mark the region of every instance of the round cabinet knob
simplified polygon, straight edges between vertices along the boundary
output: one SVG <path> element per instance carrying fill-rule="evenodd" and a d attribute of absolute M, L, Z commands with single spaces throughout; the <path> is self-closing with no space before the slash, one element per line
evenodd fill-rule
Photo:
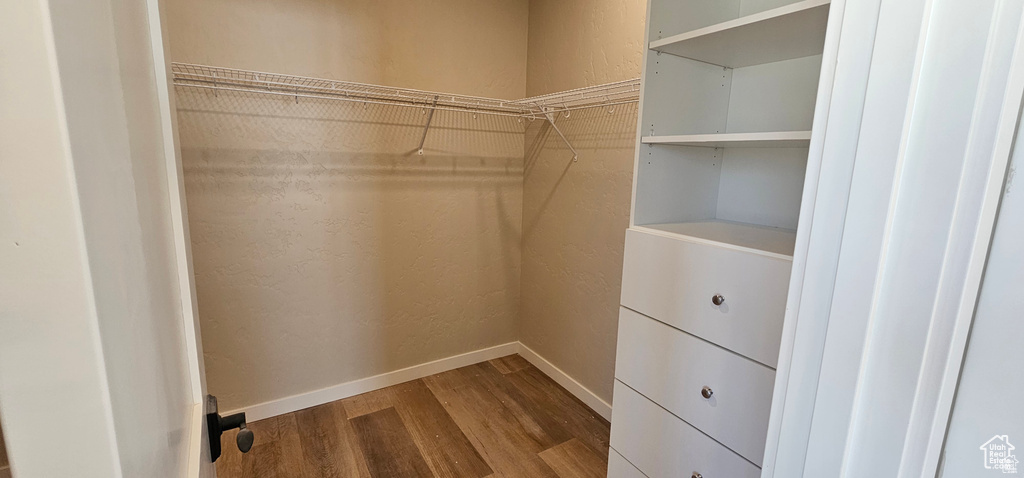
<path fill-rule="evenodd" d="M 702 475 L 698 472 L 693 472 L 691 476 L 691 478 L 702 478 Z"/>
<path fill-rule="evenodd" d="M 725 297 L 721 294 L 717 294 L 712 297 L 712 301 L 714 305 L 718 306 L 722 305 L 725 301 Z"/>
<path fill-rule="evenodd" d="M 713 390 L 709 387 L 708 386 L 704 386 L 701 391 L 702 398 L 709 399 L 711 398 L 713 394 Z"/>

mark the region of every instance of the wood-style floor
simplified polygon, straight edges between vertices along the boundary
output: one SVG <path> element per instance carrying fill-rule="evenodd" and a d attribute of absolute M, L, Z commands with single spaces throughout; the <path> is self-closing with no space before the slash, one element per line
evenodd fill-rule
<path fill-rule="evenodd" d="M 10 478 L 11 474 L 8 461 L 2 430 L 0 430 L 0 478 Z"/>
<path fill-rule="evenodd" d="M 248 424 L 257 439 L 249 453 L 241 454 L 236 447 L 234 433 L 226 433 L 222 440 L 224 454 L 217 462 L 218 477 L 472 477 L 604 477 L 607 469 L 609 423 L 518 355 L 511 355 L 308 409 Z"/>

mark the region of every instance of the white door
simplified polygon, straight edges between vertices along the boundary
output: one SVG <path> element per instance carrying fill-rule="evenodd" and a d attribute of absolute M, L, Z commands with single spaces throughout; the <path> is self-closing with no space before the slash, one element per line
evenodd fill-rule
<path fill-rule="evenodd" d="M 945 444 L 941 476 L 951 477 L 1024 475 L 1024 421 L 1021 407 L 1024 402 L 1024 376 L 1020 372 L 1020 366 L 1024 361 L 1024 253 L 1020 242 L 1024 235 L 1024 190 L 1019 183 L 1021 176 L 1012 174 L 1024 163 L 1024 137 L 1018 133 L 1014 155 L 998 216 L 958 387 Z M 1002 463 L 1015 465 L 1003 470 Z M 1005 450 L 1006 457 L 999 456 Z"/>
<path fill-rule="evenodd" d="M 157 0 L 21 0 L 0 3 L 0 413 L 14 477 L 166 477 L 214 475 L 208 458 L 202 460 L 204 383 L 195 314 L 172 113 Z"/>
<path fill-rule="evenodd" d="M 975 305 L 998 198 L 1014 138 L 1024 87 L 1024 3 L 1017 0 L 876 0 L 831 2 L 831 18 L 843 15 L 828 109 L 817 111 L 826 114 L 820 171 L 808 170 L 819 186 L 803 204 L 789 299 L 762 477 L 862 476 L 927 477 L 935 476 L 967 331 Z"/>

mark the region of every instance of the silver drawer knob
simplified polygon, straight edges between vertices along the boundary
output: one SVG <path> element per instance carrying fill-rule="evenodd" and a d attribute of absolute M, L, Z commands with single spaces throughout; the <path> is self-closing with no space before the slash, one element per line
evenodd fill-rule
<path fill-rule="evenodd" d="M 710 399 L 713 394 L 713 390 L 709 387 L 708 386 L 704 386 L 701 391 L 701 393 L 702 397 L 706 399 Z"/>
<path fill-rule="evenodd" d="M 724 296 L 720 294 L 717 294 L 712 297 L 712 301 L 714 305 L 718 306 L 722 305 L 725 301 L 725 300 Z"/>
<path fill-rule="evenodd" d="M 691 476 L 691 478 L 702 478 L 702 475 L 698 472 L 693 472 Z"/>

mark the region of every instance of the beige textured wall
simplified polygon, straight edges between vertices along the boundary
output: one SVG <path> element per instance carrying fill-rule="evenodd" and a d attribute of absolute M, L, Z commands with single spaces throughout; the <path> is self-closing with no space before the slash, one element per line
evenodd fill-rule
<path fill-rule="evenodd" d="M 523 126 L 513 119 L 437 112 L 422 157 L 415 154 L 425 117 L 421 110 L 349 103 L 194 91 L 178 88 L 179 123 L 208 385 L 226 409 L 248 406 L 515 340 L 519 302 L 522 204 Z M 168 0 L 172 60 L 501 97 L 522 97 L 525 91 L 527 12 L 526 0 L 342 1 Z"/>
<path fill-rule="evenodd" d="M 171 59 L 176 61 L 456 93 L 501 98 L 516 99 L 525 96 L 528 0 L 166 0 L 169 27 L 171 31 Z"/>
<path fill-rule="evenodd" d="M 636 128 L 636 105 L 575 112 L 556 121 L 579 152 L 579 162 L 573 163 L 560 138 L 539 120 L 527 128 L 524 182 L 522 280 L 519 334 L 520 340 L 605 400 L 611 402 L 624 235 L 628 224 Z M 528 94 L 535 95 L 638 77 L 640 72 L 646 2 L 639 0 L 530 0 Z"/>
<path fill-rule="evenodd" d="M 641 56 L 646 8 L 646 0 L 529 0 L 529 22 L 527 78 L 527 96 L 533 96 L 638 77 L 641 69 Z"/>

